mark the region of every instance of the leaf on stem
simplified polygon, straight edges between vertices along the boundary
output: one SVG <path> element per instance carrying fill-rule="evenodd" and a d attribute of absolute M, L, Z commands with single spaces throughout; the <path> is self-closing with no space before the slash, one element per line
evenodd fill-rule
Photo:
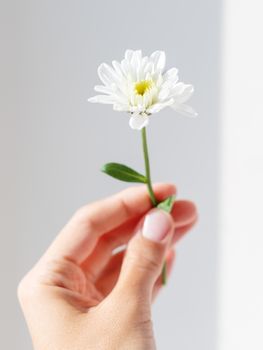
<path fill-rule="evenodd" d="M 171 196 L 167 198 L 164 201 L 160 202 L 157 206 L 157 208 L 161 209 L 169 213 L 170 213 L 173 207 L 173 205 L 175 201 L 175 196 Z"/>
<path fill-rule="evenodd" d="M 163 210 L 168 213 L 169 213 L 172 211 L 173 205 L 175 201 L 175 197 L 174 195 L 167 198 L 163 201 L 158 204 L 157 207 L 158 208 Z M 167 281 L 167 263 L 165 262 L 163 266 L 162 273 L 162 284 L 165 285 L 166 285 Z"/>
<path fill-rule="evenodd" d="M 117 163 L 106 163 L 101 169 L 101 171 L 107 174 L 112 177 L 122 181 L 129 182 L 143 183 L 147 183 L 147 180 L 145 176 L 130 168 L 125 165 Z"/>

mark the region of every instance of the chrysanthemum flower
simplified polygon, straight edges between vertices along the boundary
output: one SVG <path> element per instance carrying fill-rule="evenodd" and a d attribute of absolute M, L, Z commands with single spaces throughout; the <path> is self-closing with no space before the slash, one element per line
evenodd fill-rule
<path fill-rule="evenodd" d="M 95 91 L 102 93 L 102 95 L 98 95 L 87 100 L 94 103 L 112 104 L 114 110 L 127 112 L 131 114 L 130 123 L 131 128 L 140 130 L 148 124 L 150 115 L 158 112 L 164 108 L 169 106 L 183 115 L 192 116 L 196 115 L 195 111 L 185 103 L 191 96 L 194 90 L 193 86 L 178 81 L 178 71 L 175 67 L 164 72 L 166 58 L 164 51 L 156 51 L 149 56 L 143 56 L 141 51 L 126 50 L 125 57 L 121 62 L 113 61 L 111 66 L 105 63 L 101 64 L 98 69 L 98 74 L 100 79 L 104 85 L 95 86 Z"/>

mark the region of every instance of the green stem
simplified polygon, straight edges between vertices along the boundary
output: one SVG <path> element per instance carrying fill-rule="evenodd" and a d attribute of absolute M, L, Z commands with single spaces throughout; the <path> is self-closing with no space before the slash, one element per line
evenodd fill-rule
<path fill-rule="evenodd" d="M 147 183 L 147 185 L 150 197 L 151 200 L 153 205 L 156 207 L 158 203 L 155 197 L 153 190 L 151 181 L 150 166 L 148 150 L 147 141 L 146 130 L 145 126 L 142 130 L 142 140 L 144 157 L 145 167 Z"/>
<path fill-rule="evenodd" d="M 146 128 L 145 126 L 142 130 L 142 138 L 143 150 L 144 156 L 145 168 L 147 183 L 148 190 L 151 201 L 154 207 L 158 206 L 158 202 L 154 194 L 151 181 L 150 166 L 150 165 L 147 142 Z M 163 266 L 162 273 L 162 283 L 164 286 L 167 282 L 167 265 L 165 261 Z"/>

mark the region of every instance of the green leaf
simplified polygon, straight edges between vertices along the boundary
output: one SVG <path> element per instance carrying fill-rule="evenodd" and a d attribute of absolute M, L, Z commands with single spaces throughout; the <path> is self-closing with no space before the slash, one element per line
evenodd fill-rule
<path fill-rule="evenodd" d="M 166 285 L 167 283 L 167 264 L 166 261 L 163 265 L 162 272 L 162 285 Z"/>
<path fill-rule="evenodd" d="M 171 196 L 167 198 L 164 201 L 160 202 L 157 206 L 157 208 L 161 209 L 169 213 L 172 211 L 173 205 L 175 201 L 175 196 Z M 166 285 L 167 281 L 167 263 L 165 262 L 163 266 L 162 273 L 162 284 L 165 285 Z"/>
<path fill-rule="evenodd" d="M 147 180 L 145 176 L 126 166 L 122 164 L 116 163 L 107 163 L 102 167 L 101 171 L 107 174 L 112 177 L 122 181 L 129 182 L 143 183 L 147 183 Z"/>
<path fill-rule="evenodd" d="M 161 209 L 169 213 L 170 213 L 173 207 L 173 205 L 175 201 L 175 196 L 171 196 L 167 198 L 164 201 L 160 202 L 157 206 L 157 208 Z"/>

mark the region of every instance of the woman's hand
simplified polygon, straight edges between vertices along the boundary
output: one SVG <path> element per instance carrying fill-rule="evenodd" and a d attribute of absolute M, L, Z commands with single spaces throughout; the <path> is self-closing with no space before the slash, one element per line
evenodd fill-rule
<path fill-rule="evenodd" d="M 187 231 L 192 227 L 198 217 L 193 203 L 186 201 L 175 201 L 171 215 L 157 209 L 152 209 L 145 185 L 130 188 L 109 198 L 88 205 L 78 210 L 34 268 L 25 276 L 19 286 L 18 294 L 36 350 L 126 350 L 150 350 L 155 348 L 151 319 L 151 302 L 162 287 L 160 275 L 164 261 L 167 260 L 169 274 L 174 259 L 173 244 Z M 156 197 L 160 201 L 175 193 L 174 185 L 160 184 L 153 187 Z M 127 249 L 114 253 L 114 249 L 127 244 Z"/>

